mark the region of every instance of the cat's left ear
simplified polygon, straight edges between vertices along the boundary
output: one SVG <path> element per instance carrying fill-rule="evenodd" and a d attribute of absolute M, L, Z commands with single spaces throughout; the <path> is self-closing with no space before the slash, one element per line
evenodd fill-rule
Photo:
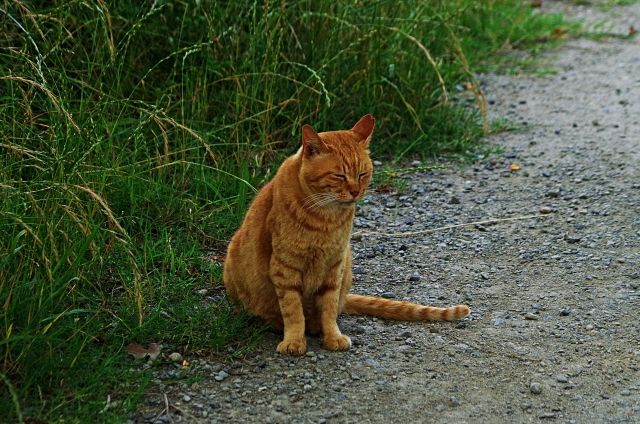
<path fill-rule="evenodd" d="M 355 125 L 352 130 L 362 137 L 365 142 L 365 145 L 368 145 L 372 133 L 375 125 L 375 120 L 369 113 L 360 119 Z"/>
<path fill-rule="evenodd" d="M 324 152 L 327 149 L 317 133 L 310 125 L 306 124 L 302 128 L 302 134 L 303 150 L 305 154 L 309 157 L 315 156 Z"/>

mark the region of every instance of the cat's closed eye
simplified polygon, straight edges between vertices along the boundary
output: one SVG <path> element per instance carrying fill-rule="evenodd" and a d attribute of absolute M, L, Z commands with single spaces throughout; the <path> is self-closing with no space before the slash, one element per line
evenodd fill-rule
<path fill-rule="evenodd" d="M 347 179 L 346 175 L 342 174 L 335 174 L 333 175 L 345 181 L 347 181 Z"/>
<path fill-rule="evenodd" d="M 359 174 L 358 180 L 359 178 L 359 180 L 368 175 L 368 172 L 363 173 Z"/>

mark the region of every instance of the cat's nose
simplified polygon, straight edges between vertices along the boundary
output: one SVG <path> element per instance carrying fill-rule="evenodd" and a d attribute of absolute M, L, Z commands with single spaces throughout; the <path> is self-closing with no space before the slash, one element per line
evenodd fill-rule
<path fill-rule="evenodd" d="M 359 190 L 354 190 L 356 191 L 350 191 L 350 193 L 354 199 L 355 198 L 359 195 Z"/>

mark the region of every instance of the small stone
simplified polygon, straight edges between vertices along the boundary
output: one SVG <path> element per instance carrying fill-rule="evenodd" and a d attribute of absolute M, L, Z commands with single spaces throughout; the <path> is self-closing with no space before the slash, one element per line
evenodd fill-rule
<path fill-rule="evenodd" d="M 623 396 L 630 396 L 631 394 L 630 390 L 624 389 L 626 390 L 623 390 L 619 393 Z"/>
<path fill-rule="evenodd" d="M 355 332 L 358 334 L 365 334 L 366 332 L 366 328 L 363 326 L 357 326 Z"/>
<path fill-rule="evenodd" d="M 378 161 L 379 160 L 374 160 L 373 163 L 374 166 L 381 166 L 383 165 L 382 162 Z"/>
<path fill-rule="evenodd" d="M 189 402 L 191 401 L 191 397 L 187 395 L 184 395 L 182 398 L 183 401 L 185 402 Z"/>
<path fill-rule="evenodd" d="M 178 362 L 182 362 L 183 360 L 183 359 L 180 353 L 176 352 L 169 354 L 169 358 L 171 361 Z"/>
<path fill-rule="evenodd" d="M 396 202 L 394 201 L 388 201 L 385 206 L 388 208 L 395 208 L 396 206 Z"/>
<path fill-rule="evenodd" d="M 221 371 L 217 374 L 219 375 L 214 376 L 214 379 L 217 381 L 222 381 L 228 377 L 230 375 L 224 371 Z"/>
<path fill-rule="evenodd" d="M 537 382 L 532 382 L 529 388 L 531 393 L 534 394 L 541 394 L 543 388 L 541 384 Z"/>
<path fill-rule="evenodd" d="M 544 413 L 538 417 L 541 419 L 553 419 L 557 418 L 557 414 L 555 413 Z"/>
<path fill-rule="evenodd" d="M 562 383 L 567 383 L 568 381 L 567 377 L 563 375 L 557 375 L 556 377 L 556 381 Z"/>
<path fill-rule="evenodd" d="M 416 275 L 412 275 L 409 277 L 409 281 L 414 282 L 416 282 L 420 280 L 420 276 Z"/>
<path fill-rule="evenodd" d="M 360 275 L 365 273 L 364 268 L 360 266 L 355 266 L 353 269 L 353 274 Z"/>
<path fill-rule="evenodd" d="M 396 297 L 396 296 L 395 292 L 393 292 L 389 291 L 391 292 L 386 292 L 381 295 L 383 298 L 390 299 L 395 299 Z"/>
<path fill-rule="evenodd" d="M 482 273 L 480 274 L 482 279 L 487 280 L 489 279 L 489 275 L 485 273 Z"/>
<path fill-rule="evenodd" d="M 539 212 L 542 214 L 550 214 L 552 212 L 551 208 L 547 206 L 544 206 L 540 208 Z"/>
<path fill-rule="evenodd" d="M 562 316 L 568 316 L 570 313 L 570 308 L 563 308 L 559 311 L 559 315 Z"/>
<path fill-rule="evenodd" d="M 351 378 L 354 380 L 360 380 L 360 378 L 357 374 L 353 373 L 351 373 Z"/>
<path fill-rule="evenodd" d="M 399 337 L 403 339 L 407 338 L 412 336 L 412 333 L 406 329 L 398 334 L 398 338 Z"/>
<path fill-rule="evenodd" d="M 538 316 L 532 313 L 528 313 L 524 316 L 526 320 L 538 320 L 539 318 Z"/>
<path fill-rule="evenodd" d="M 207 289 L 200 289 L 202 290 L 198 290 L 197 293 L 198 294 L 202 296 L 203 296 L 207 295 L 208 291 Z"/>
<path fill-rule="evenodd" d="M 455 396 L 451 396 L 450 398 L 450 402 L 451 406 L 455 407 L 459 406 L 463 405 L 462 404 L 459 399 L 458 400 Z"/>
<path fill-rule="evenodd" d="M 459 204 L 461 203 L 460 199 L 454 196 L 452 196 L 449 202 L 449 204 Z"/>
<path fill-rule="evenodd" d="M 553 190 L 549 190 L 546 194 L 547 197 L 558 198 L 560 194 L 560 190 L 556 189 L 551 189 Z"/>

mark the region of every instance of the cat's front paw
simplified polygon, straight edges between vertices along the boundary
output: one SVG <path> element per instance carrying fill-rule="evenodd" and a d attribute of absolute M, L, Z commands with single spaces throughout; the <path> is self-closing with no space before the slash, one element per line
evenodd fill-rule
<path fill-rule="evenodd" d="M 304 339 L 298 340 L 285 340 L 278 345 L 277 350 L 280 354 L 287 355 L 297 355 L 295 356 L 303 355 L 306 351 L 306 339 L 302 338 Z"/>
<path fill-rule="evenodd" d="M 323 345 L 324 349 L 335 351 L 341 351 L 348 350 L 351 346 L 351 341 L 349 337 L 345 335 L 339 334 L 334 336 L 326 337 L 324 340 Z"/>

